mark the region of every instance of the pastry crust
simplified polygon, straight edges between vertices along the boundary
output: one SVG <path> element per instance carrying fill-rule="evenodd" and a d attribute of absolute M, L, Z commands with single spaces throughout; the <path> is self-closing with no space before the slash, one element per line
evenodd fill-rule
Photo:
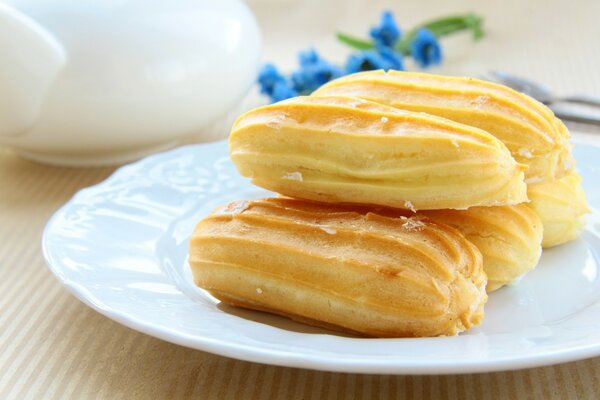
<path fill-rule="evenodd" d="M 462 123 L 483 129 L 500 139 L 510 150 L 516 161 L 530 166 L 525 177 L 532 182 L 547 182 L 566 175 L 573 167 L 573 160 L 569 145 L 569 132 L 562 122 L 543 104 L 527 96 L 502 85 L 465 77 L 453 77 L 415 72 L 395 71 L 385 72 L 380 70 L 349 75 L 329 82 L 313 93 L 313 96 L 330 96 L 335 95 L 354 96 L 392 106 L 401 109 L 422 112 L 447 118 Z"/>
<path fill-rule="evenodd" d="M 541 256 L 541 245 L 543 233 L 542 222 L 536 213 L 525 204 L 513 206 L 485 207 L 474 207 L 464 211 L 448 210 L 422 211 L 422 214 L 432 219 L 454 227 L 458 230 L 481 251 L 483 258 L 483 266 L 488 278 L 487 291 L 491 292 L 504 285 L 516 282 L 525 274 L 536 266 Z"/>
<path fill-rule="evenodd" d="M 426 114 L 409 112 L 351 97 L 300 97 L 255 109 L 239 117 L 232 130 L 229 141 L 231 158 L 243 176 L 251 177 L 254 184 L 291 197 L 334 203 L 373 204 L 414 210 L 427 209 L 464 209 L 472 206 L 517 204 L 527 200 L 523 171 L 527 168 L 515 162 L 505 145 L 485 131 Z"/>
<path fill-rule="evenodd" d="M 575 239 L 581 234 L 586 223 L 585 215 L 590 212 L 587 203 L 579 174 L 574 170 L 567 176 L 552 182 L 529 185 L 528 190 L 531 201 L 528 205 L 538 214 L 542 222 L 544 231 L 542 246 L 546 248 L 562 244 Z"/>
<path fill-rule="evenodd" d="M 391 209 L 383 213 L 371 212 L 368 208 L 314 203 L 293 199 L 277 198 L 231 203 L 217 210 L 198 224 L 190 242 L 190 261 L 195 283 L 223 301 L 233 305 L 271 312 L 312 324 L 372 337 L 408 337 L 454 335 L 480 323 L 483 318 L 483 306 L 487 299 L 485 287 L 487 281 L 479 250 L 454 228 L 420 217 L 405 217 L 406 212 L 398 211 L 396 216 L 390 216 Z"/>

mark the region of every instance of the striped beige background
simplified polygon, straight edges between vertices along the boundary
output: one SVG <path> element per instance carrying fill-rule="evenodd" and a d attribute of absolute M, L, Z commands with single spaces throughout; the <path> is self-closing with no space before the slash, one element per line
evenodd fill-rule
<path fill-rule="evenodd" d="M 508 398 L 543 399 L 600 399 L 600 358 L 542 368 L 489 374 L 442 376 L 381 376 L 329 373 L 267 366 L 229 359 L 173 345 L 123 327 L 89 309 L 64 290 L 46 268 L 40 252 L 40 236 L 45 223 L 52 213 L 78 190 L 102 180 L 112 172 L 113 168 L 79 169 L 41 166 L 18 158 L 7 149 L 0 148 L 0 399 L 79 399 L 83 398 L 122 399 L 188 398 L 241 399 L 335 399 L 442 398 L 459 399 Z M 332 27 L 339 26 L 349 31 L 363 32 L 384 6 L 394 8 L 406 25 L 435 15 L 453 11 L 478 10 L 487 16 L 489 34 L 485 41 L 474 47 L 454 40 L 448 43 L 446 71 L 483 71 L 493 67 L 527 74 L 550 84 L 560 92 L 585 91 L 600 94 L 600 54 L 597 50 L 600 37 L 600 3 L 591 1 L 569 2 L 499 2 L 495 5 L 464 1 L 446 2 L 433 6 L 431 1 L 405 4 L 383 2 L 337 1 L 254 0 L 250 3 L 264 27 L 267 57 L 285 65 L 292 63 L 295 50 L 312 43 L 334 57 L 343 51 L 330 38 Z M 589 139 L 600 143 L 600 129 L 570 125 L 573 131 L 586 132 Z"/>

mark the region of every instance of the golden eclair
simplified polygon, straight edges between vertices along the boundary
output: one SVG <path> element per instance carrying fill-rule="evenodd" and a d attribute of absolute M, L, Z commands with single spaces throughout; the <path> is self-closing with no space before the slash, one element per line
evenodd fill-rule
<path fill-rule="evenodd" d="M 486 279 L 479 250 L 456 230 L 446 225 L 420 217 L 390 216 L 370 212 L 368 208 L 312 203 L 294 199 L 275 198 L 230 203 L 199 222 L 191 238 L 189 260 L 195 283 L 222 301 L 231 305 L 270 312 L 314 325 L 370 337 L 413 337 L 454 335 L 482 322 L 487 295 L 485 291 Z"/>
<path fill-rule="evenodd" d="M 525 274 L 536 266 L 541 256 L 541 245 L 543 233 L 542 224 L 538 215 L 525 204 L 513 206 L 483 207 L 474 207 L 464 211 L 454 210 L 445 210 L 423 211 L 422 214 L 433 220 L 452 226 L 458 230 L 481 251 L 483 258 L 483 266 L 488 278 L 487 291 L 490 292 L 504 285 L 516 282 Z"/>
<path fill-rule="evenodd" d="M 542 246 L 546 248 L 562 244 L 577 238 L 581 233 L 586 223 L 585 214 L 590 213 L 581 182 L 581 177 L 576 171 L 572 171 L 569 175 L 552 182 L 529 185 L 528 192 L 531 200 L 528 204 L 539 216 L 543 224 L 544 232 Z"/>
<path fill-rule="evenodd" d="M 398 71 L 385 72 L 380 70 L 349 75 L 329 82 L 312 94 L 316 96 L 326 96 L 339 95 L 359 97 L 402 109 L 428 113 L 483 129 L 500 139 L 509 149 L 516 160 L 529 166 L 526 175 L 527 180 L 533 182 L 550 181 L 565 175 L 574 165 L 569 145 L 569 132 L 562 122 L 543 104 L 527 96 L 502 85 L 465 77 L 453 77 L 422 73 Z"/>
<path fill-rule="evenodd" d="M 387 106 L 351 97 L 299 97 L 251 110 L 236 120 L 229 139 L 230 156 L 241 175 L 252 178 L 254 184 L 291 197 L 333 203 L 373 204 L 414 210 L 451 208 L 464 209 L 472 206 L 517 204 L 527 200 L 523 171 L 526 167 L 515 162 L 505 145 L 485 131 L 430 115 L 400 110 Z"/>

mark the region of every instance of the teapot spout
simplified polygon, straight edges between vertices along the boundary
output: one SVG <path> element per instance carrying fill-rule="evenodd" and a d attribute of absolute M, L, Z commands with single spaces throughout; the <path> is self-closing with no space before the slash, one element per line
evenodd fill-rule
<path fill-rule="evenodd" d="M 37 118 L 48 90 L 66 62 L 66 57 L 64 49 L 54 38 L 51 34 L 30 18 L 0 1 L 0 89 L 0 137 L 13 136 L 20 134 L 32 126 Z"/>

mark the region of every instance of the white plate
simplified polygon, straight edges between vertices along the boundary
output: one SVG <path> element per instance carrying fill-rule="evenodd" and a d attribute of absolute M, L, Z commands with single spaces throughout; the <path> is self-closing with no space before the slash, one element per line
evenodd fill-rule
<path fill-rule="evenodd" d="M 188 239 L 196 222 L 220 204 L 230 200 L 260 197 L 268 194 L 239 176 L 229 160 L 225 141 L 211 144 L 190 146 L 156 155 L 122 168 L 103 183 L 81 191 L 51 218 L 45 230 L 43 240 L 44 255 L 54 274 L 81 300 L 104 315 L 134 329 L 174 343 L 231 357 L 270 364 L 345 372 L 414 374 L 460 373 L 523 368 L 567 361 L 600 355 L 600 189 L 600 147 L 579 144 L 575 152 L 593 214 L 582 237 L 568 244 L 544 251 L 540 265 L 516 286 L 501 289 L 490 296 L 483 325 L 457 337 L 406 339 L 363 339 L 347 337 L 266 314 L 226 307 L 193 285 L 186 260 Z"/>

